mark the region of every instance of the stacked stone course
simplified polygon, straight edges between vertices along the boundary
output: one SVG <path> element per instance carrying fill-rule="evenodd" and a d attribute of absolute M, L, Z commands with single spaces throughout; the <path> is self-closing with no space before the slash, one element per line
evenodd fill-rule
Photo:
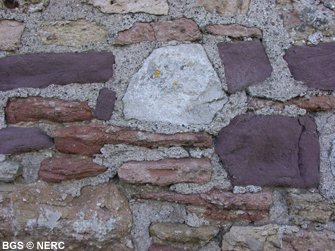
<path fill-rule="evenodd" d="M 335 245 L 335 79 L 335 8 L 332 1 L 242 0 L 141 0 L 71 0 L 0 1 L 0 243 L 20 241 L 63 241 L 67 250 L 201 251 L 250 250 L 333 250 Z"/>

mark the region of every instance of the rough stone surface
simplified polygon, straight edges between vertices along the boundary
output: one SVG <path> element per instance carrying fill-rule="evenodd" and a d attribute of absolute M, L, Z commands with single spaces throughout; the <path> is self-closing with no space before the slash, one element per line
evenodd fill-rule
<path fill-rule="evenodd" d="M 116 93 L 112 91 L 107 88 L 104 88 L 100 90 L 99 95 L 97 101 L 97 105 L 93 115 L 95 118 L 103 120 L 110 120 L 112 116 L 114 109 L 115 102 L 117 98 L 116 97 Z"/>
<path fill-rule="evenodd" d="M 316 131 L 316 124 L 310 117 L 294 118 L 289 118 L 275 115 L 269 116 L 239 115 L 232 120 L 229 126 L 222 129 L 219 135 L 215 148 L 231 178 L 232 185 L 282 186 L 305 187 L 314 187 L 318 186 L 319 180 L 319 170 L 320 148 Z"/>
<path fill-rule="evenodd" d="M 330 43 L 322 43 L 314 47 L 308 46 L 294 46 L 289 49 L 285 54 L 284 58 L 288 64 L 291 73 L 295 79 L 299 81 L 303 81 L 309 88 L 314 88 L 324 90 L 335 90 L 335 77 L 333 73 L 333 66 L 335 63 L 335 42 Z"/>
<path fill-rule="evenodd" d="M 80 47 L 87 44 L 100 42 L 106 39 L 107 32 L 105 27 L 92 22 L 88 22 L 84 20 L 79 20 L 75 21 L 60 21 L 46 22 L 41 25 L 38 29 L 38 38 L 41 43 L 48 45 L 53 44 L 57 45 L 64 46 Z"/>
<path fill-rule="evenodd" d="M 206 27 L 206 31 L 211 34 L 216 35 L 227 36 L 236 38 L 243 37 L 247 37 L 262 38 L 262 32 L 260 29 L 256 28 L 250 28 L 237 24 L 231 24 L 227 25 L 211 25 Z"/>
<path fill-rule="evenodd" d="M 59 182 L 63 180 L 80 179 L 88 177 L 93 177 L 105 172 L 108 168 L 93 163 L 91 159 L 87 158 L 73 157 L 60 155 L 62 156 L 56 156 L 52 158 L 44 160 L 41 164 L 41 169 L 40 167 L 39 175 L 43 180 L 51 182 Z"/>
<path fill-rule="evenodd" d="M 9 241 L 15 241 L 18 237 L 22 242 L 31 241 L 35 242 L 44 239 L 48 239 L 52 240 L 56 239 L 64 241 L 67 249 L 71 250 L 87 250 L 91 251 L 99 249 L 107 249 L 127 251 L 132 249 L 127 248 L 126 244 L 130 239 L 130 231 L 132 219 L 127 199 L 121 194 L 114 183 L 107 183 L 97 186 L 88 186 L 82 189 L 82 196 L 78 198 L 73 198 L 70 196 L 64 196 L 48 184 L 40 181 L 35 184 L 29 185 L 16 185 L 10 193 L 8 207 L 5 216 L 13 219 L 8 230 L 0 229 L 2 233 L 6 232 L 6 239 Z M 11 229 L 15 229 L 15 237 L 12 231 Z"/>
<path fill-rule="evenodd" d="M 221 15 L 221 16 L 230 17 L 238 15 L 246 15 L 249 9 L 249 4 L 250 0 L 244 0 L 240 1 L 236 0 L 230 1 L 232 0 L 206 0 L 208 1 L 197 0 L 197 5 L 202 6 L 209 12 L 211 13 L 215 13 Z"/>
<path fill-rule="evenodd" d="M 112 1 L 106 0 L 89 0 L 88 3 L 92 4 L 97 7 L 103 12 L 108 13 L 130 13 L 145 12 L 150 14 L 159 15 L 167 15 L 169 10 L 168 4 L 166 0 L 147 0 L 143 1 L 129 0 L 116 0 Z"/>
<path fill-rule="evenodd" d="M 181 251 L 185 249 L 177 249 L 171 246 L 165 245 L 155 243 L 151 245 L 148 251 Z"/>
<path fill-rule="evenodd" d="M 43 119 L 55 122 L 70 122 L 90 120 L 92 119 L 92 112 L 87 102 L 83 102 L 65 101 L 57 99 L 47 99 L 40 97 L 30 97 L 28 98 L 10 98 L 5 109 L 6 122 L 14 124 L 21 122 L 37 121 Z"/>
<path fill-rule="evenodd" d="M 4 129 L 0 130 L 0 139 L 1 137 L 0 146 L 0 154 L 9 154 L 25 152 L 37 150 L 53 146 L 53 140 L 40 128 L 36 127 L 30 128 L 9 127 Z"/>
<path fill-rule="evenodd" d="M 193 134 L 189 133 L 183 133 L 172 135 L 157 134 L 153 133 L 132 130 L 125 128 L 94 124 L 90 124 L 86 126 L 72 126 L 56 130 L 52 132 L 52 135 L 55 139 L 56 148 L 60 151 L 66 153 L 70 153 L 86 155 L 90 155 L 100 153 L 100 150 L 104 144 L 119 144 L 124 143 L 152 148 L 162 146 L 186 146 L 211 147 L 211 136 L 203 132 Z"/>
<path fill-rule="evenodd" d="M 15 11 L 21 12 L 25 13 L 30 12 L 30 13 L 42 11 L 49 5 L 49 1 L 51 0 L 14 0 L 16 1 L 10 0 L 5 0 L 7 1 L 2 1 L 0 4 L 0 9 L 15 9 Z"/>
<path fill-rule="evenodd" d="M 155 34 L 152 25 L 149 23 L 136 23 L 128 30 L 119 32 L 115 42 L 116 45 L 124 45 L 136 43 L 144 41 L 156 41 Z"/>
<path fill-rule="evenodd" d="M 219 231 L 218 227 L 208 226 L 204 226 L 197 228 L 193 228 L 183 224 L 163 223 L 157 223 L 150 226 L 150 233 L 153 238 L 153 242 L 163 244 L 171 242 L 176 244 L 176 245 L 180 244 L 184 247 L 188 247 L 192 250 L 195 250 L 201 246 L 209 242 Z"/>
<path fill-rule="evenodd" d="M 132 161 L 124 164 L 120 167 L 118 171 L 118 175 L 121 180 L 125 182 L 132 183 L 150 183 L 155 185 L 164 186 L 176 183 L 186 182 L 187 183 L 194 183 L 203 184 L 210 181 L 211 173 L 211 165 L 210 160 L 205 158 L 197 159 L 188 158 L 186 159 L 169 159 L 156 161 L 136 162 Z"/>
<path fill-rule="evenodd" d="M 1 20 L 0 23 L 0 50 L 9 50 L 9 51 L 18 49 L 20 46 L 20 42 L 22 33 L 25 27 L 25 23 L 19 22 L 12 20 Z"/>
<path fill-rule="evenodd" d="M 11 90 L 17 88 L 29 87 L 40 88 L 46 87 L 52 84 L 56 84 L 63 85 L 73 83 L 79 83 L 102 82 L 108 81 L 113 76 L 113 71 L 114 57 L 112 53 L 105 52 L 95 53 L 79 53 L 75 54 L 69 53 L 43 53 L 13 56 L 0 59 L 0 91 Z"/>
<path fill-rule="evenodd" d="M 3 182 L 9 182 L 14 181 L 16 177 L 17 177 L 22 174 L 22 169 L 20 168 L 20 164 L 16 162 L 10 161 L 3 161 L 5 162 L 0 162 L 0 181 Z"/>
<path fill-rule="evenodd" d="M 135 119 L 147 121 L 156 121 L 167 122 L 175 124 L 209 124 L 213 119 L 216 112 L 222 108 L 224 103 L 227 101 L 218 77 L 206 55 L 202 46 L 197 44 L 187 44 L 175 46 L 168 46 L 154 50 L 151 54 L 144 62 L 142 67 L 131 79 L 124 97 L 123 96 L 124 114 L 126 119 Z"/>
<path fill-rule="evenodd" d="M 242 41 L 243 42 L 227 43 L 219 43 L 218 45 L 219 53 L 225 69 L 228 90 L 230 93 L 234 93 L 247 87 L 261 82 L 271 76 L 272 68 L 265 52 L 262 42 L 258 41 L 252 41 L 248 42 Z"/>

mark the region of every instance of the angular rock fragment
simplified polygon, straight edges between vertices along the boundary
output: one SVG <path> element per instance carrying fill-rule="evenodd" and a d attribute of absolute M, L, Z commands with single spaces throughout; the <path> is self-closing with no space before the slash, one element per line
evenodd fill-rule
<path fill-rule="evenodd" d="M 242 42 L 228 43 L 219 43 L 218 46 L 220 56 L 224 66 L 228 89 L 229 93 L 234 93 L 247 87 L 251 85 L 257 84 L 263 81 L 271 75 L 272 68 L 265 52 L 262 42 L 258 41 L 251 41 L 247 42 L 243 41 Z"/>
<path fill-rule="evenodd" d="M 90 124 L 86 126 L 72 126 L 56 130 L 52 132 L 52 135 L 55 139 L 56 148 L 61 152 L 85 155 L 99 154 L 104 144 L 120 144 L 124 143 L 152 148 L 163 146 L 167 147 L 172 146 L 187 146 L 210 147 L 212 142 L 211 136 L 204 132 L 196 133 L 182 133 L 171 135 L 159 134 L 147 132 L 130 130 L 131 129 L 118 127 L 94 124 Z"/>
<path fill-rule="evenodd" d="M 40 167 L 39 175 L 43 180 L 51 182 L 59 182 L 65 180 L 76 179 L 80 179 L 88 177 L 93 177 L 105 172 L 107 168 L 94 163 L 91 159 L 87 158 L 74 157 L 70 156 L 57 156 L 44 160 L 41 164 L 41 169 Z"/>
<path fill-rule="evenodd" d="M 118 175 L 121 180 L 128 183 L 150 183 L 155 185 L 164 186 L 172 184 L 184 182 L 191 183 L 204 184 L 210 181 L 211 173 L 211 165 L 210 160 L 205 158 L 197 159 L 188 158 L 186 159 L 168 159 L 156 161 L 144 161 L 140 162 L 134 161 L 128 162 L 122 165 L 118 170 Z"/>
<path fill-rule="evenodd" d="M 22 34 L 26 24 L 12 20 L 1 20 L 0 23 L 0 50 L 14 50 L 18 49 L 20 45 L 21 35 Z"/>
<path fill-rule="evenodd" d="M 250 28 L 237 24 L 231 24 L 227 25 L 210 25 L 206 27 L 206 31 L 211 34 L 216 35 L 227 36 L 236 38 L 243 37 L 249 37 L 262 38 L 262 32 L 260 29 L 256 28 Z"/>
<path fill-rule="evenodd" d="M 153 28 L 151 24 L 149 23 L 136 23 L 128 30 L 118 32 L 118 36 L 115 41 L 116 46 L 117 45 L 124 45 L 136 43 L 144 41 L 156 41 L 156 40 Z"/>
<path fill-rule="evenodd" d="M 16 177 L 17 177 L 22 174 L 22 169 L 20 168 L 20 164 L 16 162 L 12 161 L 3 161 L 5 162 L 0 162 L 0 182 L 9 182 L 14 181 Z"/>
<path fill-rule="evenodd" d="M 37 121 L 43 119 L 55 122 L 70 122 L 90 120 L 92 119 L 92 112 L 90 108 L 86 102 L 82 102 L 66 101 L 58 99 L 50 99 L 39 97 L 29 97 L 27 98 L 10 98 L 6 107 L 5 110 L 6 121 L 13 124 L 21 122 Z"/>
<path fill-rule="evenodd" d="M 110 120 L 113 113 L 114 109 L 115 102 L 117 98 L 116 97 L 116 93 L 106 88 L 104 88 L 100 90 L 99 95 L 97 101 L 97 105 L 93 115 L 95 118 L 105 120 Z"/>
<path fill-rule="evenodd" d="M 5 91 L 17 88 L 33 87 L 34 88 L 43 88 L 53 84 L 64 85 L 72 83 L 89 83 L 104 82 L 110 79 L 113 74 L 113 65 L 115 60 L 113 54 L 108 52 L 90 53 L 44 53 L 20 55 L 2 58 L 0 60 L 0 91 Z"/>
<path fill-rule="evenodd" d="M 53 140 L 49 137 L 45 131 L 37 127 L 29 128 L 9 127 L 4 129 L 0 130 L 0 154 L 10 154 L 26 152 L 37 150 L 53 146 Z"/>
<path fill-rule="evenodd" d="M 230 17 L 238 15 L 246 15 L 249 9 L 249 4 L 250 0 L 207 0 L 205 1 L 201 0 L 197 0 L 197 5 L 202 6 L 209 12 L 212 13 L 218 14 L 226 17 Z"/>

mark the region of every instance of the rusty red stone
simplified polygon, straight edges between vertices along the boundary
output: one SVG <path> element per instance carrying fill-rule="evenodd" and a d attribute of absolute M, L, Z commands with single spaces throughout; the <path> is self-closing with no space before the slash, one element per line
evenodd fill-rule
<path fill-rule="evenodd" d="M 241 37 L 249 37 L 262 38 L 262 32 L 260 29 L 256 28 L 251 28 L 247 27 L 237 24 L 231 24 L 227 25 L 210 25 L 206 27 L 206 31 L 214 35 L 228 36 L 236 38 Z"/>

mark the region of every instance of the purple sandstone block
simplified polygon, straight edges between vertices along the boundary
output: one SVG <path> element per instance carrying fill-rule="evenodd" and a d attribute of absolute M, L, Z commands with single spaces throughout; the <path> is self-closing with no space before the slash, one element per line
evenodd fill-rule
<path fill-rule="evenodd" d="M 260 186 L 285 186 L 306 188 L 307 187 L 317 187 L 319 183 L 319 168 L 320 148 L 316 129 L 316 125 L 313 119 L 307 116 L 299 118 L 291 118 L 278 115 L 263 116 L 247 115 L 239 115 L 234 118 L 228 126 L 223 128 L 220 132 L 215 146 L 215 150 L 222 160 L 224 167 L 228 172 L 231 178 L 232 185 L 237 186 L 255 185 Z"/>
<path fill-rule="evenodd" d="M 72 83 L 82 83 L 105 82 L 111 78 L 113 74 L 113 66 L 115 59 L 112 53 L 106 52 L 101 52 L 97 53 L 44 53 L 21 55 L 7 57 L 0 59 L 0 91 L 11 90 L 17 88 L 31 87 L 36 88 L 43 88 L 53 84 L 64 85 Z"/>
<path fill-rule="evenodd" d="M 16 153 L 27 152 L 37 150 L 44 148 L 50 147 L 54 145 L 52 138 L 49 137 L 45 131 L 38 127 L 28 128 L 13 127 L 10 127 L 0 130 L 0 154 L 11 154 Z"/>
<path fill-rule="evenodd" d="M 98 99 L 97 100 L 97 105 L 93 116 L 98 119 L 105 120 L 110 120 L 113 112 L 116 99 L 116 93 L 106 88 L 104 88 L 100 90 Z"/>
<path fill-rule="evenodd" d="M 229 93 L 234 93 L 247 87 L 251 85 L 259 83 L 263 81 L 271 75 L 272 68 L 266 54 L 263 46 L 260 41 L 252 41 L 248 42 L 222 43 L 218 43 L 219 54 L 223 63 L 225 70 L 226 79 Z"/>

